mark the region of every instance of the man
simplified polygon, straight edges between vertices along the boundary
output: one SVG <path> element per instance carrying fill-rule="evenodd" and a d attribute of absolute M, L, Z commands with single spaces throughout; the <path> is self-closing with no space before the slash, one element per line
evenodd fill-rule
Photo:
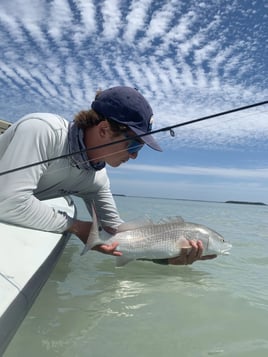
<path fill-rule="evenodd" d="M 137 139 L 132 137 L 150 132 L 152 127 L 152 109 L 144 97 L 135 89 L 123 86 L 116 86 L 98 93 L 89 110 L 79 112 L 72 123 L 57 115 L 46 113 L 36 113 L 27 115 L 14 124 L 0 136 L 0 172 L 30 164 L 40 162 L 41 163 L 15 172 L 0 176 L 0 217 L 2 221 L 10 223 L 47 231 L 60 232 L 68 231 L 74 234 L 85 244 L 91 227 L 91 222 L 70 218 L 63 212 L 57 212 L 52 208 L 48 207 L 43 200 L 71 194 L 82 198 L 90 211 L 93 199 L 97 214 L 104 229 L 111 232 L 115 232 L 116 228 L 121 222 L 111 191 L 105 168 L 105 164 L 116 167 L 129 160 L 137 158 L 139 150 L 146 144 L 156 150 L 161 151 L 160 147 L 150 134 Z M 202 251 L 202 243 L 191 241 L 192 249 L 189 256 L 184 249 L 180 257 L 160 262 L 175 264 L 190 264 L 199 259 L 210 259 L 215 256 L 201 257 Z M 122 254 L 116 250 L 117 243 L 110 245 L 101 244 L 94 249 L 103 253 L 117 256 Z M 60 156 L 64 158 L 48 161 Z M 68 153 L 77 153 L 69 157 Z"/>

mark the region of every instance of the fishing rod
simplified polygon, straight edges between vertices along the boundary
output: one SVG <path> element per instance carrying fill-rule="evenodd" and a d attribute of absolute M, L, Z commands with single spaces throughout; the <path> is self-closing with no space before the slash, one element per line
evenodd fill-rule
<path fill-rule="evenodd" d="M 169 131 L 171 136 L 175 136 L 174 129 L 180 127 L 188 125 L 207 120 L 221 116 L 237 112 L 268 104 L 268 100 L 244 106 L 217 113 L 194 119 L 158 129 L 142 134 L 137 135 L 130 137 L 133 139 L 141 138 L 145 136 L 167 131 Z M 130 138 L 125 138 L 116 141 L 89 148 L 87 148 L 77 151 L 66 154 L 52 158 L 36 162 L 15 168 L 1 172 L 0 171 L 0 176 L 1 176 L 28 168 L 32 167 L 53 161 L 66 158 L 80 153 L 98 149 L 128 141 Z"/>

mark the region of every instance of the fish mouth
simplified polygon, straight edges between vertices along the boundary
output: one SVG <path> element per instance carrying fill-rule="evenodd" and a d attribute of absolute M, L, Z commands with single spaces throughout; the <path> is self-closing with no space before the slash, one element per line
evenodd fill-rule
<path fill-rule="evenodd" d="M 224 248 L 224 249 L 221 250 L 221 254 L 224 255 L 229 255 L 230 254 L 229 250 L 230 251 L 232 247 L 232 244 L 228 243 Z"/>

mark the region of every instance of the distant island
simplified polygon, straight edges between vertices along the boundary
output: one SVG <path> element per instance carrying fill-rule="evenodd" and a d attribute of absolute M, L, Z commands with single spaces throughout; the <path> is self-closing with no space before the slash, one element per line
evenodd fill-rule
<path fill-rule="evenodd" d="M 260 202 L 243 201 L 229 200 L 224 202 L 222 201 L 215 201 L 197 200 L 181 198 L 180 198 L 159 197 L 143 196 L 130 195 L 115 193 L 113 193 L 113 196 L 125 197 L 140 198 L 159 199 L 172 200 L 185 201 L 204 202 L 220 203 L 225 204 L 223 203 L 239 204 L 256 205 L 263 206 L 267 206 L 267 204 Z"/>
<path fill-rule="evenodd" d="M 256 202 L 240 201 L 225 201 L 225 203 L 240 204 L 256 205 L 259 205 L 266 206 L 266 204 L 262 202 Z"/>

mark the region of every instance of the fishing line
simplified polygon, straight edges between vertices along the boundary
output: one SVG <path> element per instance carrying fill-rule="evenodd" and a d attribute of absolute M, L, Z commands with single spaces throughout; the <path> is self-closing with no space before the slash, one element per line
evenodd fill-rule
<path fill-rule="evenodd" d="M 264 101 L 262 102 L 256 103 L 249 105 L 232 109 L 214 114 L 191 120 L 180 123 L 155 130 L 150 133 L 148 133 L 140 135 L 140 137 L 151 134 L 153 134 L 165 131 L 170 131 L 172 132 L 171 137 L 174 132 L 173 128 L 174 129 L 183 126 L 192 124 L 206 120 L 207 120 L 221 116 L 252 108 L 263 105 L 268 104 L 268 101 Z"/>
<path fill-rule="evenodd" d="M 268 100 L 236 108 L 221 112 L 194 119 L 158 129 L 142 134 L 133 136 L 130 138 L 126 138 L 112 142 L 93 147 L 66 154 L 52 158 L 36 162 L 15 168 L 1 172 L 0 171 L 0 176 L 1 176 L 18 171 L 39 165 L 53 161 L 73 156 L 80 153 L 99 149 L 128 141 L 132 139 L 136 139 L 141 138 L 145 136 L 167 131 L 169 131 L 171 136 L 175 135 L 174 129 L 177 128 L 188 125 L 225 115 L 264 105 L 268 104 Z"/>
<path fill-rule="evenodd" d="M 260 110 L 241 115 L 237 118 L 236 118 L 238 122 L 242 120 L 244 121 L 246 119 L 250 119 L 254 116 L 259 115 L 264 113 L 268 113 L 268 109 L 262 109 L 264 110 Z M 230 118 L 224 118 L 223 122 L 222 120 L 220 124 L 221 126 L 222 124 L 222 126 L 228 123 L 229 123 L 235 119 L 232 117 L 228 117 Z M 206 122 L 206 123 L 202 125 L 202 129 L 205 128 L 209 128 L 214 127 L 215 123 L 210 122 Z M 170 136 L 175 136 L 175 132 L 174 135 L 170 134 L 172 135 Z M 267 125 L 268 125 L 268 121 L 267 120 Z M 268 130 L 268 126 L 267 127 Z"/>

